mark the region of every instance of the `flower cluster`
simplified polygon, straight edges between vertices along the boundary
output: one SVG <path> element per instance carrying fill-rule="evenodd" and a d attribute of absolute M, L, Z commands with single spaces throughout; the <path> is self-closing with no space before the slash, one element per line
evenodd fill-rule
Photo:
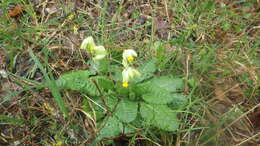
<path fill-rule="evenodd" d="M 134 50 L 130 49 L 126 49 L 128 50 L 124 50 L 123 55 L 122 54 L 123 58 L 122 63 L 124 67 L 124 69 L 122 72 L 123 81 L 122 86 L 126 88 L 127 87 L 129 86 L 129 81 L 132 79 L 141 75 L 138 70 L 131 66 L 131 64 L 135 59 L 137 57 L 137 53 Z M 107 53 L 106 49 L 102 46 L 97 46 L 95 45 L 93 37 L 89 36 L 90 37 L 85 38 L 82 43 L 80 48 L 85 50 L 89 52 L 92 55 L 94 55 L 93 60 L 95 61 L 103 59 L 107 54 Z"/>
<path fill-rule="evenodd" d="M 80 48 L 83 49 L 87 50 L 89 52 L 93 55 L 94 55 L 93 59 L 94 61 L 99 60 L 103 58 L 107 55 L 107 52 L 103 46 L 96 46 L 94 42 L 94 40 L 91 36 L 89 37 L 88 37 L 85 39 L 83 41 Z"/>
<path fill-rule="evenodd" d="M 122 86 L 126 88 L 127 87 L 130 85 L 128 84 L 130 80 L 141 75 L 138 70 L 137 70 L 134 68 L 130 66 L 130 62 L 131 64 L 134 60 L 136 56 L 137 58 L 137 53 L 133 50 L 131 49 L 127 49 L 129 50 L 124 50 L 123 54 L 123 58 L 122 63 L 124 67 L 124 70 L 122 72 L 123 81 Z"/>

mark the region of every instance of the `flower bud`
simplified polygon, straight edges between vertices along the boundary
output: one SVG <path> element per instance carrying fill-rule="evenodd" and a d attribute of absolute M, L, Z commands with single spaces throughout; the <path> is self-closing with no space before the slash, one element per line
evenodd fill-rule
<path fill-rule="evenodd" d="M 93 51 L 95 52 L 92 54 L 95 54 L 95 58 L 94 56 L 93 60 L 99 60 L 103 58 L 107 55 L 107 52 L 103 46 L 97 46 L 95 47 L 94 47 Z"/>
<path fill-rule="evenodd" d="M 82 43 L 80 48 L 83 49 L 85 49 L 89 51 L 94 50 L 92 49 L 96 46 L 95 45 L 93 37 L 89 36 L 90 37 L 85 38 Z"/>

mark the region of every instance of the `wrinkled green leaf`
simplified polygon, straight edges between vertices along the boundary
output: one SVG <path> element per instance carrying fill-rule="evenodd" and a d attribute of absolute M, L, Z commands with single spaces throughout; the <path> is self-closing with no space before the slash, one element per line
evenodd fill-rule
<path fill-rule="evenodd" d="M 170 92 L 175 92 L 179 89 L 183 89 L 184 87 L 183 80 L 180 78 L 173 78 L 169 76 L 160 76 L 162 77 L 153 78 L 151 81 L 152 83 L 157 85 L 162 88 L 165 89 Z"/>
<path fill-rule="evenodd" d="M 141 115 L 145 120 L 148 123 L 160 129 L 167 131 L 174 131 L 178 129 L 179 125 L 179 121 L 176 116 L 176 112 L 175 112 L 165 105 L 153 105 L 145 103 L 141 103 L 140 107 L 140 111 Z"/>
<path fill-rule="evenodd" d="M 165 104 L 169 103 L 173 101 L 173 99 L 170 93 L 166 92 L 164 91 L 166 90 L 160 89 L 155 89 L 157 90 L 143 95 L 142 97 L 146 102 L 156 104 Z"/>
<path fill-rule="evenodd" d="M 150 81 L 140 84 L 135 87 L 134 86 L 134 91 L 138 97 L 139 96 L 142 97 L 146 102 L 154 104 L 164 104 L 173 103 L 174 105 L 177 104 L 184 102 L 186 100 L 182 94 L 176 93 L 171 93 L 168 91 L 172 91 L 176 89 L 179 89 L 180 85 L 179 87 L 169 87 L 169 88 L 166 86 L 170 86 L 172 85 L 168 83 L 170 83 L 175 80 L 175 79 L 168 82 L 166 81 L 164 83 L 160 84 L 154 80 L 152 78 L 152 81 Z M 167 79 L 165 78 L 161 80 L 162 83 L 162 80 L 166 80 Z"/>
<path fill-rule="evenodd" d="M 131 126 L 131 128 L 129 125 L 125 124 L 124 127 L 124 131 L 123 129 L 124 134 L 129 133 L 133 133 L 137 130 L 138 129 Z M 130 136 L 132 135 L 127 135 Z M 135 134 L 133 134 L 133 135 L 134 135 Z"/>
<path fill-rule="evenodd" d="M 182 94 L 178 93 L 174 93 L 173 95 L 172 93 L 173 101 L 170 105 L 171 105 L 172 109 L 180 109 L 184 107 L 185 107 L 185 104 L 186 106 L 188 102 L 187 97 Z"/>
<path fill-rule="evenodd" d="M 115 113 L 115 114 L 119 119 L 120 120 L 124 122 L 130 122 L 134 120 L 135 120 L 136 116 L 137 116 L 137 112 L 138 104 L 135 102 L 131 101 L 127 99 L 122 99 L 118 105 L 116 110 Z"/>
<path fill-rule="evenodd" d="M 109 98 L 105 98 L 105 101 L 107 105 L 110 109 L 111 110 L 113 110 L 117 104 L 119 102 L 117 98 L 112 96 L 107 97 Z"/>
<path fill-rule="evenodd" d="M 100 76 L 94 76 L 96 77 L 91 77 L 91 80 L 93 80 L 93 78 L 99 87 L 100 88 L 103 90 L 112 90 L 114 88 L 114 84 L 113 81 L 110 80 L 104 77 Z"/>
<path fill-rule="evenodd" d="M 157 59 L 154 58 L 149 61 L 150 62 L 145 63 L 136 69 L 141 73 L 141 76 L 134 81 L 139 82 L 140 82 L 149 78 L 153 76 L 153 74 L 156 70 L 157 69 L 156 67 Z"/>
<path fill-rule="evenodd" d="M 143 92 L 142 93 L 142 97 L 146 102 L 156 104 L 166 104 L 171 102 L 175 99 L 171 96 L 173 95 L 165 89 L 163 88 L 162 88 L 156 84 L 151 83 L 153 82 L 147 82 L 149 83 L 145 83 L 139 86 L 139 91 Z"/>
<path fill-rule="evenodd" d="M 65 74 L 60 76 L 58 80 L 56 80 L 56 83 L 59 88 L 63 89 L 67 89 L 77 91 L 88 94 L 88 95 L 93 96 L 99 96 L 100 94 L 94 82 L 89 79 L 89 75 L 91 75 L 91 72 L 87 71 L 83 71 L 82 70 L 78 71 L 75 71 L 68 73 Z"/>
<path fill-rule="evenodd" d="M 109 117 L 109 118 L 105 125 L 100 131 L 100 133 L 98 139 L 107 138 L 114 136 L 118 136 L 122 131 L 123 127 L 123 125 L 119 120 L 114 117 Z"/>

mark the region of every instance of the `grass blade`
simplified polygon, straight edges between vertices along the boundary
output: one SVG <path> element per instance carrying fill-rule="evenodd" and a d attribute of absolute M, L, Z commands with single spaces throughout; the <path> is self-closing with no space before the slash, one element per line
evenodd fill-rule
<path fill-rule="evenodd" d="M 66 118 L 67 114 L 67 110 L 65 106 L 65 104 L 62 98 L 58 88 L 56 85 L 55 81 L 51 80 L 44 68 L 38 59 L 34 54 L 32 50 L 30 48 L 29 52 L 30 56 L 31 56 L 35 63 L 39 68 L 43 74 L 44 77 L 47 83 L 48 88 L 51 90 L 52 95 L 54 98 L 54 99 L 62 112 Z"/>

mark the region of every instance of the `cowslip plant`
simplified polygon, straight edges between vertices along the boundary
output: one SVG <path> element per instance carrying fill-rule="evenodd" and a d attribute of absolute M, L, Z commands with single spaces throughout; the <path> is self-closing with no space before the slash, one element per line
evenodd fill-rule
<path fill-rule="evenodd" d="M 90 67 L 89 70 L 82 70 L 74 71 L 61 75 L 56 81 L 57 86 L 62 89 L 78 91 L 91 99 L 91 103 L 88 99 L 83 99 L 82 105 L 82 109 L 96 120 L 97 124 L 97 140 L 113 137 L 122 134 L 133 133 L 147 127 L 159 129 L 165 131 L 177 131 L 180 122 L 177 116 L 177 112 L 185 106 L 186 102 L 185 96 L 180 92 L 183 88 L 183 82 L 181 78 L 177 78 L 170 75 L 162 76 L 156 76 L 157 64 L 157 60 L 154 58 L 148 61 L 138 65 L 136 62 L 137 58 L 137 54 L 133 49 L 124 50 L 122 54 L 122 64 L 117 63 L 121 61 L 111 61 L 105 56 L 108 54 L 106 50 L 103 46 L 96 46 L 92 37 L 89 37 L 82 42 L 81 49 L 85 50 L 89 53 L 94 56 L 93 59 L 96 63 L 107 61 L 105 69 Z M 87 61 L 92 65 L 91 60 Z"/>

